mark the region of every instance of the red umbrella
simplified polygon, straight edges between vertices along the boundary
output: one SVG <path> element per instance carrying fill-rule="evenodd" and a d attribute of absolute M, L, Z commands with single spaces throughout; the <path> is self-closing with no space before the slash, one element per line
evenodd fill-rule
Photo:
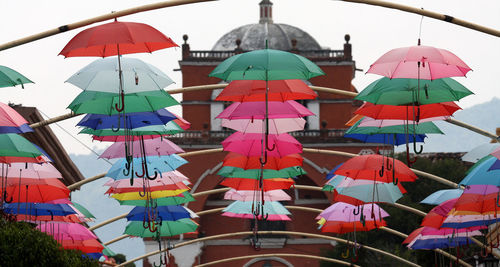
<path fill-rule="evenodd" d="M 215 100 L 220 101 L 251 102 L 256 101 L 265 101 L 266 81 L 262 80 L 236 80 L 229 83 L 229 85 L 219 94 Z M 313 99 L 317 97 L 317 94 L 312 90 L 301 80 L 294 79 L 292 80 L 274 80 L 268 81 L 268 101 L 279 101 L 283 102 L 288 100 L 305 99 Z"/>
<path fill-rule="evenodd" d="M 71 39 L 59 54 L 68 57 L 85 57 L 89 56 L 104 57 L 127 54 L 146 52 L 150 53 L 154 51 L 166 48 L 178 46 L 172 40 L 156 29 L 146 24 L 140 23 L 115 21 L 97 26 L 84 30 Z"/>
<path fill-rule="evenodd" d="M 322 232 L 328 232 L 342 234 L 354 232 L 368 231 L 379 228 L 383 226 L 387 226 L 385 220 L 370 221 L 366 220 L 364 225 L 359 221 L 350 222 L 340 221 L 326 221 L 323 225 L 321 229 Z M 368 218 L 371 215 L 367 215 Z"/>
<path fill-rule="evenodd" d="M 259 190 L 259 180 L 254 179 L 238 178 L 226 178 L 219 184 L 221 185 L 233 188 L 237 190 Z M 263 179 L 263 190 L 266 191 L 281 189 L 288 189 L 292 187 L 294 183 L 294 180 L 290 178 L 276 178 L 272 179 Z"/>
<path fill-rule="evenodd" d="M 461 108 L 453 102 L 446 102 L 422 105 L 418 106 L 404 106 L 382 105 L 377 105 L 367 102 L 366 101 L 359 109 L 355 111 L 355 114 L 362 115 L 379 120 L 385 119 L 396 120 L 407 120 L 414 121 L 422 119 L 445 116 L 451 116 L 455 112 Z"/>
<path fill-rule="evenodd" d="M 70 192 L 67 188 L 62 182 L 57 179 L 46 179 L 42 180 L 44 184 L 32 184 L 36 181 L 42 181 L 37 179 L 21 179 L 19 183 L 15 185 L 6 186 L 5 191 L 8 197 L 8 202 L 32 202 L 45 203 L 52 200 L 60 199 L 65 198 L 69 198 L 69 194 Z M 0 193 L 3 195 L 4 193 L 2 189 L 0 189 Z"/>
<path fill-rule="evenodd" d="M 382 75 L 389 78 L 406 78 L 432 80 L 441 78 L 463 76 L 471 70 L 462 60 L 452 53 L 446 50 L 428 46 L 423 46 L 419 45 L 409 47 L 397 48 L 390 51 L 381 56 L 376 62 L 371 65 L 367 73 L 372 73 Z"/>
<path fill-rule="evenodd" d="M 406 182 L 413 182 L 418 178 L 403 162 L 377 154 L 373 154 L 371 155 L 363 155 L 357 156 L 348 160 L 339 167 L 334 173 L 338 175 L 346 176 L 355 179 L 374 180 L 384 182 L 395 182 L 396 177 L 399 181 Z"/>
<path fill-rule="evenodd" d="M 95 239 L 91 239 L 87 240 L 60 240 L 57 242 L 61 243 L 63 248 L 68 249 L 74 249 L 79 250 L 84 253 L 100 253 L 105 248 Z"/>
<path fill-rule="evenodd" d="M 233 152 L 229 152 L 226 156 L 223 161 L 223 166 L 228 166 L 235 167 L 247 170 L 248 169 L 261 169 L 260 157 L 256 156 L 249 157 Z M 291 154 L 282 158 L 276 157 L 268 157 L 266 164 L 262 167 L 265 169 L 281 170 L 282 169 L 297 166 L 302 166 L 303 159 L 301 155 L 297 154 Z"/>

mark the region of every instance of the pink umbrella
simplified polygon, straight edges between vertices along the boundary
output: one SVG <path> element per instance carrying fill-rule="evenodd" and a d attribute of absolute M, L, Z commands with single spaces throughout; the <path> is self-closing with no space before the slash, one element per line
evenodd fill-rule
<path fill-rule="evenodd" d="M 43 222 L 45 223 L 38 224 L 36 228 L 41 231 L 53 236 L 57 240 L 82 240 L 97 239 L 97 236 L 81 224 L 76 223 L 54 222 Z"/>
<path fill-rule="evenodd" d="M 232 104 L 219 114 L 216 118 L 225 119 L 232 119 L 230 120 L 239 119 L 265 119 L 266 109 L 265 102 L 259 102 L 236 102 Z M 313 115 L 315 114 L 302 105 L 295 101 L 289 100 L 291 101 L 279 102 L 273 101 L 269 103 L 269 119 L 280 118 L 298 118 Z"/>
<path fill-rule="evenodd" d="M 180 153 L 185 152 L 181 148 L 172 142 L 165 138 L 157 138 L 151 139 L 144 140 L 144 145 L 146 156 L 155 156 L 168 155 Z M 105 158 L 109 159 L 116 158 L 121 158 L 125 157 L 125 142 L 115 142 L 102 153 L 98 158 Z M 140 146 L 140 142 L 133 142 L 133 148 L 130 149 L 133 151 L 132 157 L 141 157 L 142 155 Z"/>
<path fill-rule="evenodd" d="M 20 163 L 11 163 L 9 167 L 6 163 L 4 166 L 8 171 L 4 176 L 4 178 L 13 179 L 25 178 L 28 179 L 40 179 L 53 178 L 57 178 L 62 179 L 62 174 L 50 163 L 36 164 L 38 163 L 24 163 L 18 162 Z"/>
<path fill-rule="evenodd" d="M 247 133 L 265 133 L 265 120 L 261 119 L 233 119 L 235 120 L 222 119 L 222 126 L 224 127 L 233 129 L 240 132 Z M 303 130 L 306 122 L 303 118 L 279 118 L 275 119 L 269 119 L 269 134 L 280 134 L 290 132 Z"/>
<path fill-rule="evenodd" d="M 291 221 L 291 220 L 287 215 L 279 214 L 268 214 L 266 218 L 266 220 L 273 221 Z M 229 212 L 225 212 L 221 214 L 223 216 L 235 218 L 248 219 L 254 219 L 254 215 L 252 214 L 240 214 Z M 262 215 L 257 216 L 258 221 L 259 220 L 262 220 Z"/>
<path fill-rule="evenodd" d="M 142 188 L 144 183 L 144 179 L 140 178 L 135 178 L 133 182 L 133 185 L 130 185 L 130 180 L 128 179 L 122 179 L 118 180 L 110 179 L 106 184 L 105 182 L 104 186 L 109 186 L 113 188 Z M 171 185 L 179 183 L 190 184 L 190 183 L 187 179 L 180 176 L 173 176 L 172 178 L 168 179 L 158 178 L 154 180 L 148 180 L 149 185 L 150 187 L 167 185 Z"/>
<path fill-rule="evenodd" d="M 346 203 L 341 202 L 337 202 L 332 205 L 319 214 L 316 218 L 317 219 L 323 218 L 327 221 L 338 221 L 351 222 L 360 221 L 362 212 L 355 212 L 362 209 L 366 221 L 380 220 L 385 217 L 390 215 L 376 204 L 368 204 L 356 206 Z"/>
<path fill-rule="evenodd" d="M 28 123 L 21 115 L 8 105 L 4 104 L 5 103 L 0 103 L 0 126 L 17 127 L 18 127 L 24 124 L 28 124 Z"/>
<path fill-rule="evenodd" d="M 366 117 L 365 116 L 358 126 L 359 127 L 383 127 L 401 125 L 407 124 L 410 125 L 415 124 L 417 123 L 413 121 L 401 120 L 395 120 L 389 119 L 377 120 L 372 118 Z M 419 120 L 419 123 L 426 122 L 434 121 L 445 120 L 450 117 L 444 116 L 439 116 L 441 117 L 436 117 L 423 119 Z"/>
<path fill-rule="evenodd" d="M 490 155 L 491 155 L 497 158 L 498 159 L 500 159 L 500 147 L 498 148 L 497 148 L 490 153 Z"/>
<path fill-rule="evenodd" d="M 224 151 L 230 151 L 247 156 L 261 156 L 262 150 L 263 134 L 244 134 L 240 132 L 236 132 L 224 140 L 222 143 Z M 269 147 L 275 146 L 275 149 L 267 152 L 270 157 L 283 157 L 290 154 L 302 153 L 302 145 L 294 138 L 288 134 L 275 135 L 271 134 L 268 137 Z"/>
<path fill-rule="evenodd" d="M 248 190 L 239 190 L 231 189 L 224 194 L 224 199 L 230 200 L 247 201 L 253 201 L 256 199 L 260 199 L 260 191 L 256 197 L 256 191 Z M 265 192 L 264 193 L 264 201 L 288 201 L 292 198 L 282 190 L 270 190 Z"/>
<path fill-rule="evenodd" d="M 382 75 L 389 78 L 406 78 L 432 80 L 441 78 L 463 76 L 471 69 L 460 59 L 452 53 L 444 49 L 418 45 L 409 47 L 398 48 L 391 50 L 383 55 L 374 63 L 370 67 L 367 73 L 372 73 Z"/>

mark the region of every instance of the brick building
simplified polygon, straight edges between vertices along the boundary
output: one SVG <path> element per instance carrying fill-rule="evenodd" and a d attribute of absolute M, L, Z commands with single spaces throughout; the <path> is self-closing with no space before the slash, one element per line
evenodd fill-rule
<path fill-rule="evenodd" d="M 183 87 L 222 83 L 220 79 L 208 77 L 209 73 L 226 58 L 236 54 L 264 48 L 266 39 L 270 48 L 282 50 L 303 55 L 315 63 L 327 74 L 307 81 L 312 85 L 357 92 L 351 82 L 354 77 L 356 69 L 352 54 L 352 46 L 349 42 L 349 35 L 344 35 L 345 43 L 342 49 L 337 50 L 325 49 L 311 36 L 299 28 L 286 24 L 274 23 L 272 17 L 272 3 L 268 0 L 264 0 L 259 3 L 260 18 L 258 23 L 238 27 L 221 37 L 211 50 L 195 51 L 190 49 L 187 35 L 183 36 L 182 58 L 179 62 L 182 73 Z M 319 93 L 316 100 L 299 101 L 317 115 L 308 117 L 305 131 L 290 133 L 306 147 L 337 150 L 353 153 L 373 153 L 375 146 L 371 147 L 343 137 L 347 122 L 359 103 L 343 96 L 324 93 Z M 263 253 L 297 253 L 320 255 L 320 249 L 333 246 L 328 240 L 291 236 L 274 236 L 266 237 L 262 244 L 262 250 L 256 251 L 252 248 L 248 237 L 237 236 L 233 238 L 213 240 L 180 248 L 172 251 L 178 266 L 188 266 L 230 257 Z M 183 93 L 183 117 L 193 124 L 188 132 L 176 136 L 170 139 L 187 151 L 221 147 L 220 143 L 233 132 L 221 127 L 221 122 L 215 118 L 224 108 L 227 103 L 213 101 L 221 90 L 206 90 Z M 194 156 L 186 158 L 190 163 L 178 169 L 192 180 L 192 193 L 200 192 L 217 188 L 221 178 L 215 174 L 222 164 L 225 153 Z M 220 213 L 211 213 L 198 219 L 200 226 L 197 235 L 183 235 L 184 240 L 198 237 L 251 230 L 251 221 L 220 216 Z M 335 156 L 328 156 L 304 152 L 304 168 L 308 174 L 298 178 L 296 184 L 322 186 L 327 172 L 346 158 Z M 317 215 L 310 212 L 290 210 L 292 222 L 265 222 L 258 226 L 260 230 L 281 230 L 318 233 L 314 219 Z M 331 195 L 316 191 L 290 189 L 286 192 L 293 197 L 284 205 L 306 206 L 321 209 L 329 207 Z M 231 262 L 230 266 L 320 266 L 316 260 L 297 258 L 288 259 L 273 257 Z M 223 193 L 200 197 L 188 204 L 189 208 L 196 212 L 227 206 L 230 202 L 223 199 Z M 157 243 L 145 239 L 147 253 L 157 249 Z M 151 257 L 148 261 L 152 264 L 155 258 Z"/>

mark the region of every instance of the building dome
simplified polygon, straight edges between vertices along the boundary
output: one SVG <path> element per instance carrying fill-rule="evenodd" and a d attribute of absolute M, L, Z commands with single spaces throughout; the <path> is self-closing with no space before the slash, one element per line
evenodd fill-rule
<path fill-rule="evenodd" d="M 239 48 L 246 51 L 251 50 L 264 49 L 266 40 L 268 41 L 268 48 L 287 51 L 294 49 L 303 50 L 321 50 L 320 46 L 314 38 L 306 32 L 296 27 L 290 25 L 284 24 L 273 23 L 272 16 L 272 3 L 268 0 L 263 0 L 260 4 L 260 19 L 258 24 L 250 24 L 239 27 L 227 33 L 220 38 L 213 47 L 212 50 L 217 51 L 226 51 L 235 50 L 239 44 Z"/>

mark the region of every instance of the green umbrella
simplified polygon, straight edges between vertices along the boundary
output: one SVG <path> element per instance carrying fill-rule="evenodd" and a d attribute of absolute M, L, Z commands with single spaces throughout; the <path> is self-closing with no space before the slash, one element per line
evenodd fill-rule
<path fill-rule="evenodd" d="M 236 55 L 225 60 L 216 67 L 208 76 L 215 77 L 228 81 L 235 80 L 276 80 L 297 79 L 308 80 L 314 77 L 326 74 L 317 66 L 306 58 L 299 55 L 284 51 L 269 49 L 262 49 Z"/>
<path fill-rule="evenodd" d="M 112 257 L 118 255 L 114 252 L 108 247 L 104 245 L 103 244 L 104 249 L 102 250 L 102 254 L 104 254 L 104 255 Z"/>
<path fill-rule="evenodd" d="M 417 97 L 418 79 L 409 79 L 399 78 L 391 79 L 384 77 L 373 82 L 358 94 L 354 99 L 370 102 L 375 104 L 394 105 L 409 105 L 416 102 L 422 104 L 429 104 L 442 102 L 457 101 L 466 96 L 473 94 L 470 90 L 451 78 L 446 78 L 431 80 L 420 80 L 420 90 L 418 100 Z"/>
<path fill-rule="evenodd" d="M 154 200 L 158 206 L 167 206 L 178 205 L 194 201 L 194 197 L 188 192 L 184 192 L 183 191 L 182 196 L 170 197 L 155 198 Z M 121 204 L 119 205 L 136 206 L 140 206 L 145 207 L 147 204 L 147 200 L 135 199 L 133 200 L 119 200 L 117 201 Z"/>
<path fill-rule="evenodd" d="M 24 157 L 35 158 L 41 156 L 42 152 L 38 148 L 25 138 L 16 134 L 11 133 L 7 134 L 0 134 L 0 157 Z"/>
<path fill-rule="evenodd" d="M 74 207 L 83 214 L 86 218 L 90 218 L 95 219 L 95 216 L 89 211 L 86 208 L 79 204 L 73 201 L 71 202 Z"/>
<path fill-rule="evenodd" d="M 185 233 L 194 232 L 198 228 L 198 224 L 189 218 L 184 218 L 176 221 L 162 221 L 161 224 L 156 224 L 157 230 L 160 234 L 160 236 L 173 236 Z M 126 227 L 124 233 L 132 236 L 143 237 L 157 237 L 157 232 L 151 232 L 148 228 L 144 228 L 142 221 L 131 221 Z"/>
<path fill-rule="evenodd" d="M 21 74 L 14 70 L 5 66 L 0 66 L 0 87 L 9 87 L 19 85 L 21 85 L 24 90 L 24 84 L 27 83 L 33 83 L 33 82 Z"/>
<path fill-rule="evenodd" d="M 217 174 L 225 177 L 232 178 L 238 178 L 259 179 L 261 176 L 261 169 L 249 169 L 245 170 L 240 168 L 228 166 L 223 166 Z M 284 178 L 288 178 L 295 177 L 301 175 L 307 174 L 303 168 L 299 166 L 285 168 L 280 170 L 264 169 L 263 179 Z"/>
<path fill-rule="evenodd" d="M 72 101 L 68 107 L 69 109 L 78 114 L 87 113 L 111 115 L 119 114 L 119 112 L 114 108 L 116 104 L 120 102 L 120 95 L 117 93 L 90 91 L 83 91 Z M 153 91 L 150 91 L 125 94 L 125 100 L 127 104 L 123 112 L 126 113 L 155 111 L 167 107 L 180 104 L 169 94 L 162 90 L 157 90 Z"/>
<path fill-rule="evenodd" d="M 181 132 L 185 131 L 178 124 L 173 121 L 169 121 L 166 125 L 153 125 L 131 129 L 119 129 L 118 131 L 114 131 L 111 129 L 94 129 L 85 127 L 80 133 L 89 134 L 97 136 L 120 136 L 127 135 L 131 136 L 150 135 L 172 135 Z"/>
<path fill-rule="evenodd" d="M 386 133 L 407 134 L 444 134 L 434 123 L 430 122 L 425 122 L 413 125 L 411 124 L 407 125 L 398 125 L 383 127 L 358 127 L 362 120 L 361 119 L 348 129 L 345 134 L 382 134 Z"/>

